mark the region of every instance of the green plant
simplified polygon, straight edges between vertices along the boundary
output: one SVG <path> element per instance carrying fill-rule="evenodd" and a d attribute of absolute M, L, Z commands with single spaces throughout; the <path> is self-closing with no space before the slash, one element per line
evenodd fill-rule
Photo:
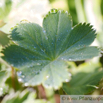
<path fill-rule="evenodd" d="M 6 18 L 10 12 L 12 7 L 12 0 L 4 0 L 4 5 L 2 7 L 0 6 L 0 19 L 3 19 Z M 2 2 L 2 1 L 1 2 Z M 2 4 L 2 3 L 1 3 Z"/>
<path fill-rule="evenodd" d="M 43 21 L 43 28 L 38 25 L 34 23 L 22 23 L 12 30 L 11 37 L 15 44 L 16 45 L 11 45 L 5 48 L 2 53 L 5 55 L 3 58 L 5 60 L 10 64 L 18 69 L 20 72 L 18 73 L 23 82 L 27 84 L 24 85 L 33 85 L 31 86 L 37 85 L 42 83 L 45 87 L 49 87 L 49 86 L 54 88 L 57 89 L 61 86 L 63 81 L 69 80 L 69 76 L 67 70 L 67 66 L 65 62 L 66 61 L 75 61 L 88 59 L 99 55 L 99 51 L 96 47 L 90 46 L 89 46 L 93 41 L 95 39 L 96 33 L 95 35 L 95 30 L 93 30 L 91 25 L 85 23 L 81 24 L 81 23 L 72 28 L 72 21 L 70 15 L 69 15 L 63 11 L 54 9 L 52 9 L 46 16 Z"/>
<path fill-rule="evenodd" d="M 69 83 L 69 82 L 71 78 L 71 74 L 68 68 L 68 61 L 79 61 L 89 59 L 94 57 L 95 56 L 99 56 L 100 52 L 100 51 L 97 47 L 93 46 L 89 46 L 94 40 L 96 36 L 95 30 L 94 30 L 90 24 L 82 23 L 76 25 L 76 26 L 72 27 L 72 20 L 70 14 L 62 10 L 52 9 L 46 16 L 43 20 L 43 27 L 39 26 L 38 24 L 32 23 L 23 23 L 23 22 L 19 24 L 15 27 L 13 29 L 11 32 L 10 37 L 11 39 L 14 43 L 6 47 L 1 51 L 4 55 L 2 58 L 15 68 L 16 68 L 18 76 L 18 80 L 24 84 L 26 86 L 36 86 L 40 84 L 41 84 L 46 88 L 54 88 L 55 90 L 59 89 L 63 86 L 64 92 L 66 88 L 71 88 L 62 83 L 65 82 Z M 80 85 L 86 85 L 88 84 L 88 88 L 92 85 L 94 86 L 98 84 L 98 79 L 99 81 L 102 77 L 102 72 L 95 72 L 95 69 L 94 71 L 95 75 L 92 75 L 91 81 L 92 80 L 96 77 L 95 76 L 98 78 L 95 82 L 91 83 L 87 80 L 89 78 L 83 79 L 87 81 L 86 83 L 80 83 Z M 84 74 L 86 75 L 86 73 L 80 75 L 78 74 L 74 75 L 73 79 L 70 83 L 72 84 L 75 77 L 81 78 Z M 85 92 L 84 90 L 83 94 L 88 93 L 87 91 Z M 87 87 L 82 87 L 86 90 Z M 74 93 L 72 89 L 72 93 L 70 94 Z M 90 73 L 89 76 L 93 73 Z"/>

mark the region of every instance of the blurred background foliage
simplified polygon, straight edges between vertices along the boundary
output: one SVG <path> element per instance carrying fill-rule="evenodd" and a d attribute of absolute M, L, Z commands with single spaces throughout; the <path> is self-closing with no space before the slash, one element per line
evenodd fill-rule
<path fill-rule="evenodd" d="M 69 12 L 71 14 L 73 21 L 73 26 L 81 22 L 86 22 L 91 24 L 95 28 L 97 33 L 97 37 L 95 41 L 94 41 L 92 45 L 96 45 L 97 46 L 101 49 L 101 53 L 100 57 L 92 58 L 94 59 L 78 62 L 68 62 L 68 68 L 72 75 L 72 79 L 71 80 L 68 84 L 64 83 L 62 88 L 61 89 L 50 94 L 51 93 L 47 92 L 51 90 L 45 90 L 42 86 L 32 87 L 24 87 L 23 84 L 18 82 L 18 79 L 16 75 L 16 70 L 13 70 L 11 66 L 10 66 L 1 59 L 0 60 L 0 99 L 1 103 L 17 103 L 15 102 L 24 103 L 47 103 L 47 101 L 51 101 L 51 103 L 54 103 L 54 98 L 56 101 L 56 103 L 60 103 L 59 98 L 60 94 L 97 94 L 95 95 L 103 94 L 103 70 L 102 72 L 103 66 L 103 0 L 0 0 L 0 51 L 6 46 L 11 44 L 12 43 L 9 38 L 9 36 L 10 32 L 15 25 L 21 21 L 23 22 L 28 21 L 37 23 L 42 26 L 42 20 L 45 15 L 51 8 L 62 9 Z M 31 88 L 32 90 L 37 92 L 31 92 Z M 0 53 L 0 56 L 4 55 Z M 83 80 L 80 79 L 83 78 Z M 90 76 L 93 75 L 92 77 Z M 69 84 L 70 86 L 67 85 Z"/>

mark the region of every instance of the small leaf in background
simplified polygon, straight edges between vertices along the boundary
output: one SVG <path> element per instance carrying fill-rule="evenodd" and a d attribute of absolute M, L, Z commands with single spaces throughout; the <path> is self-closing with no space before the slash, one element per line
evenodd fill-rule
<path fill-rule="evenodd" d="M 99 55 L 99 51 L 97 47 L 91 46 L 89 46 L 94 40 L 96 36 L 95 31 L 96 30 L 93 30 L 91 25 L 85 23 L 81 24 L 81 23 L 72 28 L 72 22 L 71 17 L 68 13 L 61 10 L 52 9 L 46 16 L 43 21 L 43 27 L 39 26 L 38 24 L 32 23 L 22 23 L 12 30 L 11 35 L 12 40 L 14 41 L 15 45 L 11 45 L 5 48 L 2 53 L 5 55 L 3 58 L 5 60 L 10 64 L 15 67 L 19 70 L 18 74 L 19 80 L 23 82 L 25 86 L 31 86 L 38 85 L 42 83 L 46 88 L 49 87 L 54 87 L 52 88 L 57 89 L 62 86 L 62 82 L 65 82 L 70 80 L 70 74 L 67 69 L 68 64 L 64 61 L 78 61 L 92 58 Z"/>
<path fill-rule="evenodd" d="M 12 88 L 16 91 L 24 89 L 22 87 L 22 83 L 21 85 L 19 81 L 18 83 L 18 80 L 16 76 L 16 74 L 14 78 L 11 77 L 11 76 L 7 78 L 6 82 L 5 80 L 5 85 L 6 83 L 9 87 L 9 90 L 11 88 L 12 90 Z"/>
<path fill-rule="evenodd" d="M 4 26 L 6 23 L 2 20 L 0 20 L 0 28 Z"/>
<path fill-rule="evenodd" d="M 10 77 L 11 73 L 10 69 L 7 64 L 6 66 L 1 60 L 1 57 L 0 59 L 0 96 L 3 96 L 9 92 L 9 86 L 10 85 L 6 84 L 6 80 Z M 0 100 L 1 102 L 1 98 Z"/>
<path fill-rule="evenodd" d="M 85 63 L 81 65 L 76 69 L 75 70 L 75 71 L 70 82 L 66 83 L 63 84 L 63 90 L 64 90 L 66 94 L 71 95 L 82 95 L 87 94 L 93 92 L 93 90 L 97 89 L 98 87 L 96 86 L 100 83 L 99 82 L 103 77 L 103 70 L 99 71 L 100 67 L 101 67 L 100 64 L 96 63 L 98 64 L 90 63 Z"/>
<path fill-rule="evenodd" d="M 2 5 L 0 8 L 0 20 L 6 18 L 10 12 L 12 7 L 12 0 L 0 0 L 1 1 L 1 5 Z"/>
<path fill-rule="evenodd" d="M 0 96 L 2 96 L 8 92 L 8 87 L 5 83 L 6 77 L 7 79 L 7 72 L 4 70 L 0 70 Z"/>
<path fill-rule="evenodd" d="M 25 101 L 29 95 L 29 91 L 27 90 L 25 90 L 22 92 L 19 91 L 15 93 L 16 92 L 11 91 L 9 95 L 5 96 L 2 102 L 0 103 L 23 103 L 23 101 Z"/>
<path fill-rule="evenodd" d="M 28 91 L 28 88 L 23 91 L 21 93 L 20 91 L 16 92 L 11 91 L 9 95 L 5 96 L 1 103 L 49 103 L 45 100 L 41 99 L 34 99 L 36 98 L 36 94 L 33 90 L 32 93 L 29 89 Z"/>
<path fill-rule="evenodd" d="M 4 33 L 5 32 L 0 31 L 0 45 L 4 46 L 8 44 L 10 39 L 8 38 L 8 34 Z"/>
<path fill-rule="evenodd" d="M 1 51 L 3 47 L 0 45 L 0 57 L 4 55 L 2 54 Z"/>

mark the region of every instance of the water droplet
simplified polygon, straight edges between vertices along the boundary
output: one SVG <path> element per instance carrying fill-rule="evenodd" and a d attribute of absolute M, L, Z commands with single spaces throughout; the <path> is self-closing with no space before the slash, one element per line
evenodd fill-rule
<path fill-rule="evenodd" d="M 103 53 L 103 51 L 100 52 Z"/>
<path fill-rule="evenodd" d="M 40 73 L 38 72 L 40 71 L 36 72 L 36 75 Z"/>
<path fill-rule="evenodd" d="M 49 84 L 48 84 L 44 86 L 47 88 L 49 88 Z"/>
<path fill-rule="evenodd" d="M 57 86 L 53 86 L 55 87 L 53 88 L 57 90 L 59 88 Z"/>
<path fill-rule="evenodd" d="M 0 88 L 0 91 L 3 91 L 3 88 Z"/>
<path fill-rule="evenodd" d="M 68 11 L 64 12 L 68 14 Z"/>
<path fill-rule="evenodd" d="M 70 73 L 67 74 L 71 77 L 73 75 Z"/>
<path fill-rule="evenodd" d="M 99 54 L 99 57 L 102 57 L 102 54 Z"/>
<path fill-rule="evenodd" d="M 0 7 L 2 7 L 3 3 L 0 3 Z"/>
<path fill-rule="evenodd" d="M 45 52 L 43 51 L 45 50 L 41 49 L 42 52 Z"/>
<path fill-rule="evenodd" d="M 3 93 L 3 88 L 0 88 L 0 95 L 4 94 Z"/>
<path fill-rule="evenodd" d="M 62 60 L 64 59 L 62 58 L 61 58 Z"/>
<path fill-rule="evenodd" d="M 93 86 L 97 89 L 99 89 L 99 87 L 95 86 Z"/>
<path fill-rule="evenodd" d="M 20 71 L 16 73 L 18 74 L 16 75 L 21 76 L 22 74 L 22 72 Z"/>
<path fill-rule="evenodd" d="M 34 48 L 36 48 L 35 46 Z"/>
<path fill-rule="evenodd" d="M 23 82 L 23 81 L 20 77 L 18 80 L 19 82 Z"/>
<path fill-rule="evenodd" d="M 57 10 L 55 9 L 51 9 L 50 13 L 57 13 Z"/>
<path fill-rule="evenodd" d="M 60 38 L 57 40 L 60 41 Z"/>
<path fill-rule="evenodd" d="M 47 41 L 48 39 L 47 35 L 46 37 L 45 37 Z"/>
<path fill-rule="evenodd" d="M 28 83 L 23 84 L 26 86 L 28 86 Z"/>
<path fill-rule="evenodd" d="M 29 68 L 31 66 L 26 66 Z"/>
<path fill-rule="evenodd" d="M 68 60 L 71 61 L 71 59 Z"/>
<path fill-rule="evenodd" d="M 11 66 L 14 66 L 12 63 Z"/>
<path fill-rule="evenodd" d="M 46 33 L 45 29 L 44 31 L 43 29 L 43 33 Z"/>
<path fill-rule="evenodd" d="M 47 75 L 46 78 L 49 78 L 49 75 Z"/>
<path fill-rule="evenodd" d="M 59 10 L 59 13 L 61 13 L 61 10 Z"/>
<path fill-rule="evenodd" d="M 67 82 L 69 82 L 69 79 L 64 80 Z"/>
<path fill-rule="evenodd" d="M 39 63 L 37 63 L 37 65 L 42 65 Z"/>
<path fill-rule="evenodd" d="M 23 78 L 26 76 L 22 75 L 22 79 Z"/>

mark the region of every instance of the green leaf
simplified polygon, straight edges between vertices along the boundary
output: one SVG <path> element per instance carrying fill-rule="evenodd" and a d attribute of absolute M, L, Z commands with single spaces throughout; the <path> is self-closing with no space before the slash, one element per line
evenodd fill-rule
<path fill-rule="evenodd" d="M 11 91 L 9 95 L 5 96 L 5 97 L 1 103 L 23 103 L 23 101 L 25 101 L 29 95 L 30 92 L 27 90 L 25 90 L 22 92 L 19 91 L 15 93 L 16 92 Z"/>
<path fill-rule="evenodd" d="M 9 76 L 5 82 L 5 85 L 6 83 L 9 87 L 9 89 L 15 89 L 13 90 L 17 91 L 22 89 L 22 83 L 21 85 L 19 81 L 18 83 L 18 79 L 16 75 L 14 81 L 13 79 L 10 75 L 10 78 Z"/>
<path fill-rule="evenodd" d="M 3 0 L 2 5 L 4 1 L 4 5 L 1 7 L 0 8 L 0 19 L 4 19 L 7 15 L 8 17 L 9 12 L 10 13 L 12 6 L 12 0 Z"/>
<path fill-rule="evenodd" d="M 2 70 L 4 71 L 0 71 L 0 78 L 1 80 L 0 81 L 5 77 L 6 71 Z"/>
<path fill-rule="evenodd" d="M 90 25 L 90 24 L 83 23 L 85 24 L 79 24 L 72 28 L 72 23 L 70 15 L 68 15 L 68 13 L 61 10 L 52 9 L 46 16 L 43 21 L 43 28 L 38 25 L 34 23 L 23 23 L 19 24 L 16 28 L 14 28 L 11 34 L 11 37 L 15 44 L 16 45 L 11 45 L 5 48 L 2 53 L 5 55 L 3 58 L 5 60 L 10 64 L 18 69 L 21 72 L 18 72 L 19 80 L 25 83 L 25 86 L 30 85 L 34 86 L 42 83 L 45 87 L 52 87 L 56 89 L 62 86 L 62 82 L 66 81 L 70 79 L 69 74 L 67 70 L 67 65 L 65 61 L 75 61 L 89 59 L 95 56 L 99 56 L 99 50 L 95 47 L 88 46 L 94 41 L 95 37 L 95 32 Z"/>
<path fill-rule="evenodd" d="M 11 90 L 8 96 L 7 94 L 3 99 L 1 103 L 49 103 L 45 100 L 41 99 L 34 99 L 36 98 L 36 94 L 35 91 L 30 92 L 32 91 L 28 89 L 30 88 L 26 89 L 25 90 L 21 92 L 22 91 L 15 92 Z"/>
<path fill-rule="evenodd" d="M 7 78 L 7 72 L 4 70 L 0 70 L 0 96 L 2 96 L 6 93 L 8 92 L 8 87 L 5 83 L 5 81 Z"/>
<path fill-rule="evenodd" d="M 8 38 L 8 34 L 4 33 L 5 32 L 0 31 L 0 45 L 4 46 L 8 44 L 10 39 Z"/>
<path fill-rule="evenodd" d="M 83 95 L 89 93 L 90 93 L 94 90 L 98 88 L 97 86 L 99 83 L 99 82 L 103 76 L 103 71 L 99 71 L 97 70 L 101 67 L 100 66 L 99 64 L 90 63 L 92 64 L 86 63 L 84 64 L 83 64 L 76 69 L 74 73 L 70 82 L 66 83 L 63 84 L 63 90 L 69 95 Z"/>

